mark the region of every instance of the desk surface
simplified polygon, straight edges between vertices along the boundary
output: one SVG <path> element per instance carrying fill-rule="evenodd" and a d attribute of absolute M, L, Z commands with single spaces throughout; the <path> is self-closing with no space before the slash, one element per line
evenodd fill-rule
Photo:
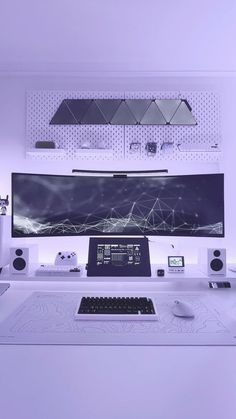
<path fill-rule="evenodd" d="M 23 346 L 0 346 L 1 367 L 0 380 L 0 404 L 4 419 L 45 419 L 94 419 L 98 418 L 109 419 L 127 418 L 136 419 L 146 418 L 155 419 L 210 419 L 235 419 L 236 403 L 235 393 L 236 383 L 236 347 L 126 347 L 62 346 Z M 39 290 L 78 290 L 85 289 L 112 290 L 135 289 L 172 290 L 181 287 L 206 291 L 206 283 L 196 282 L 187 284 L 161 283 L 138 284 L 119 282 L 114 284 L 97 282 L 90 283 L 26 282 L 11 282 L 11 287 L 0 299 L 0 321 L 9 314 L 19 300 L 32 291 Z M 231 290 L 213 290 L 220 305 L 236 319 L 236 294 L 234 285 Z"/>

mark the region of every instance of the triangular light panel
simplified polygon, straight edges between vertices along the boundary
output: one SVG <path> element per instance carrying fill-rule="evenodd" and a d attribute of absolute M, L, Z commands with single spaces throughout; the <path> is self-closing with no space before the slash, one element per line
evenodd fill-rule
<path fill-rule="evenodd" d="M 170 122 L 171 125 L 196 125 L 197 123 L 191 112 L 191 109 L 187 102 L 184 100 L 182 100 L 176 112 Z"/>
<path fill-rule="evenodd" d="M 126 101 L 122 101 L 117 111 L 113 117 L 110 123 L 113 125 L 136 125 L 137 123 L 137 122 L 126 103 L 124 102 Z"/>
<path fill-rule="evenodd" d="M 63 100 L 60 105 L 50 122 L 51 125 L 70 125 L 77 124 L 77 121 L 73 114 L 71 112 L 68 106 L 67 105 L 66 100 Z"/>
<path fill-rule="evenodd" d="M 89 107 L 87 111 L 81 121 L 81 124 L 107 124 L 107 123 L 103 115 L 94 100 L 92 100 L 92 102 Z"/>
<path fill-rule="evenodd" d="M 151 103 L 152 102 L 151 99 L 126 99 L 125 101 L 127 105 L 131 111 L 135 118 L 138 123 L 140 122 Z"/>
<path fill-rule="evenodd" d="M 151 104 L 149 107 L 140 122 L 140 124 L 145 125 L 165 125 L 166 123 L 166 121 L 161 112 L 154 101 L 153 100 Z"/>
<path fill-rule="evenodd" d="M 171 120 L 181 103 L 181 100 L 179 99 L 157 99 L 155 102 L 166 120 L 167 123 L 170 123 Z"/>
<path fill-rule="evenodd" d="M 95 101 L 97 105 L 102 113 L 107 123 L 110 123 L 119 106 L 121 102 L 121 99 L 96 99 Z"/>
<path fill-rule="evenodd" d="M 67 105 L 77 121 L 78 124 L 80 124 L 91 102 L 91 99 L 67 99 L 66 102 Z"/>

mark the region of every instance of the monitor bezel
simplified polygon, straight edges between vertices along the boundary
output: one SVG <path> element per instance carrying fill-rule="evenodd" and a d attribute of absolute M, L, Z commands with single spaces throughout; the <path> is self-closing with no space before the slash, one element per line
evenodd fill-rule
<path fill-rule="evenodd" d="M 156 237 L 175 237 L 198 238 L 225 238 L 225 205 L 223 205 L 223 233 L 221 234 L 207 235 L 209 234 L 195 234 L 191 235 L 184 232 L 181 234 L 180 232 L 174 233 L 168 233 L 166 230 L 164 235 L 163 232 L 159 233 L 149 233 L 144 234 L 140 233 L 136 234 L 115 233 L 107 233 L 103 234 L 102 232 L 95 233 L 89 232 L 90 233 L 62 234 L 52 234 L 54 235 L 46 234 L 14 234 L 14 224 L 13 220 L 14 216 L 14 207 L 13 184 L 13 177 L 16 175 L 45 176 L 50 177 L 73 178 L 82 177 L 80 178 L 91 177 L 102 178 L 107 178 L 107 176 L 95 176 L 90 174 L 87 176 L 78 176 L 78 174 L 74 175 L 47 174 L 43 173 L 32 173 L 12 172 L 11 175 L 11 238 L 26 238 L 69 237 L 97 237 L 101 236 L 106 237 L 106 236 L 110 237 L 114 236 L 143 237 L 147 236 Z M 200 173 L 196 174 L 190 174 L 170 175 L 162 174 L 154 176 L 145 176 L 141 175 L 140 178 L 145 178 L 149 177 L 154 178 L 158 177 L 165 178 L 176 178 L 208 176 L 221 175 L 223 178 L 223 200 L 224 198 L 224 173 Z M 137 180 L 137 176 L 130 175 L 122 179 L 136 178 Z M 111 175 L 114 179 L 120 179 Z"/>

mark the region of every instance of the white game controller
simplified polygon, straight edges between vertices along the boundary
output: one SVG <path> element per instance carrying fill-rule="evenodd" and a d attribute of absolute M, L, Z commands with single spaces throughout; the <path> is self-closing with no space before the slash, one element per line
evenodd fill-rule
<path fill-rule="evenodd" d="M 56 256 L 55 261 L 55 265 L 60 265 L 64 266 L 66 265 L 73 266 L 77 266 L 78 262 L 77 258 L 77 254 L 75 252 L 65 251 L 60 251 Z"/>

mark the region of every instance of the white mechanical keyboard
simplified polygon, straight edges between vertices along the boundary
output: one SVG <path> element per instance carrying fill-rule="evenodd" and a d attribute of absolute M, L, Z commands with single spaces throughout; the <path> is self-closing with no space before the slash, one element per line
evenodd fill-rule
<path fill-rule="evenodd" d="M 75 313 L 75 320 L 97 320 L 101 321 L 106 320 L 124 320 L 128 321 L 132 320 L 145 321 L 157 321 L 158 319 L 156 308 L 154 303 L 151 298 L 145 297 L 115 296 L 85 296 L 81 298 Z"/>
<path fill-rule="evenodd" d="M 67 265 L 67 266 L 48 264 L 41 264 L 35 271 L 35 276 L 65 276 L 72 277 L 77 276 L 77 277 L 81 275 L 81 267 L 79 266 L 74 267 L 72 266 Z"/>

